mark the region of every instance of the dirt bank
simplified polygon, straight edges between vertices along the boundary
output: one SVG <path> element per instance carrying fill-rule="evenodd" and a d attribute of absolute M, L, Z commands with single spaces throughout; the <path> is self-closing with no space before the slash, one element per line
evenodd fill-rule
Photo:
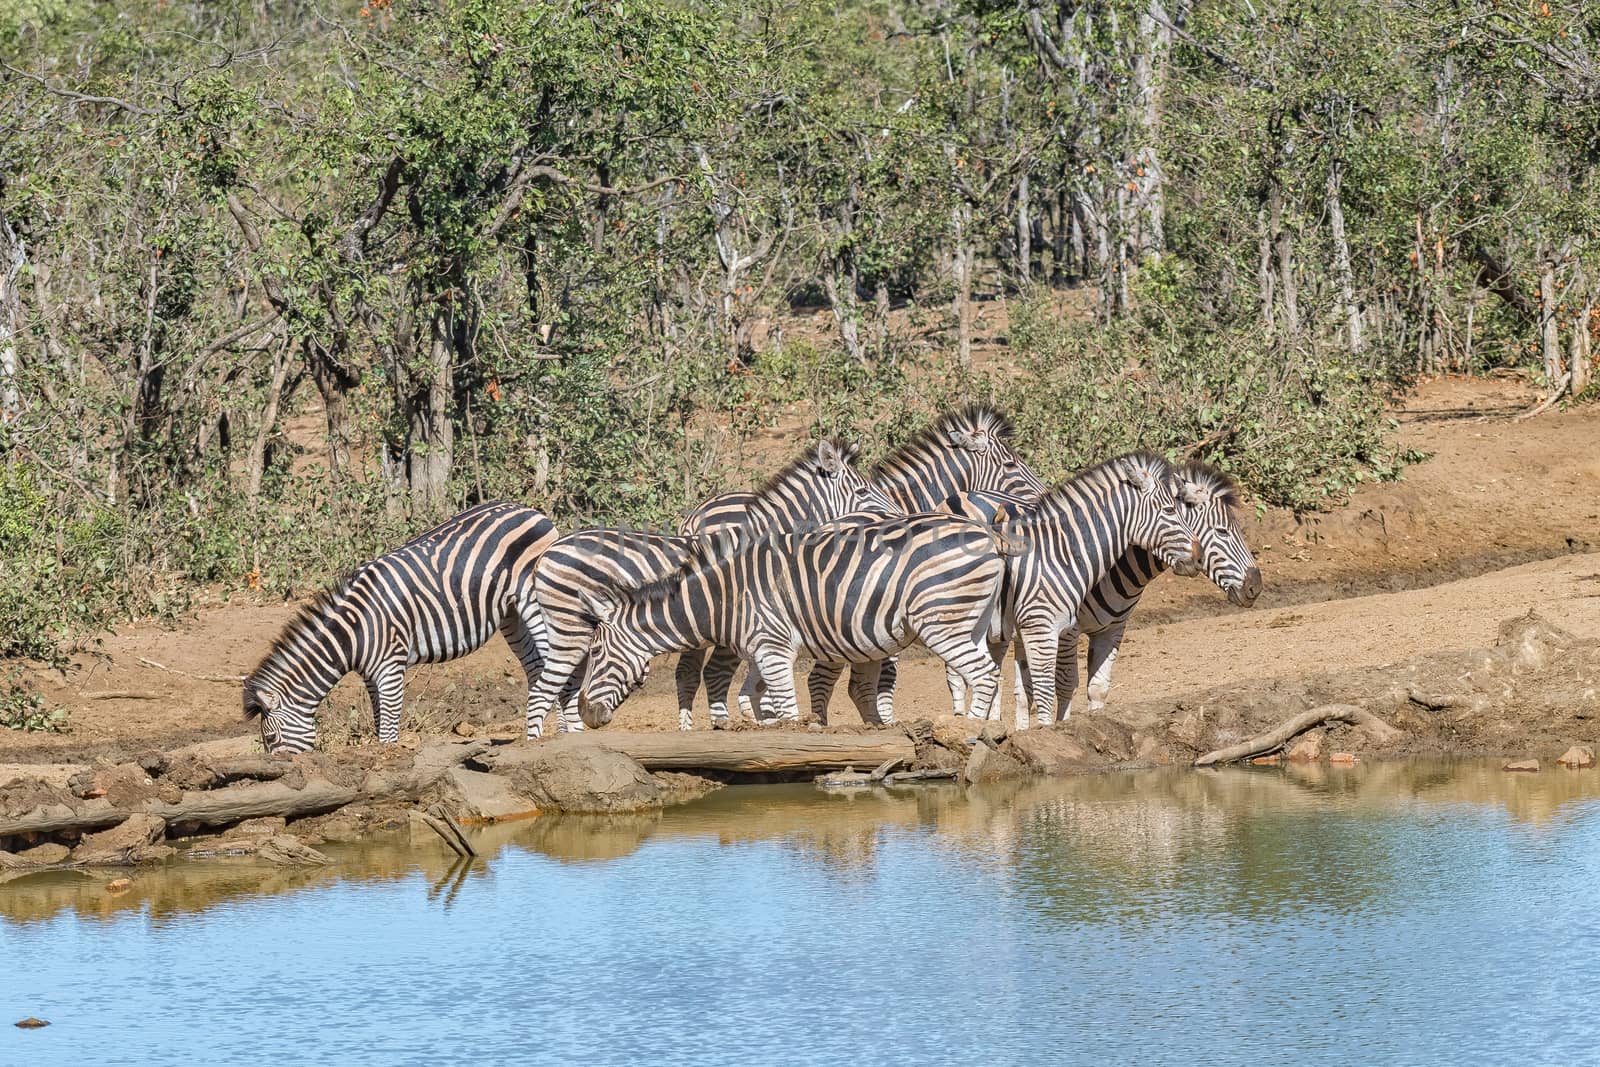
<path fill-rule="evenodd" d="M 1233 609 L 1206 583 L 1163 578 L 1148 594 L 1122 648 L 1112 708 L 1124 703 L 1180 706 L 1213 686 L 1293 686 L 1334 667 L 1373 667 L 1490 645 L 1501 621 L 1535 608 L 1579 637 L 1600 638 L 1600 556 L 1585 552 L 1600 540 L 1600 407 L 1587 406 L 1517 422 L 1510 416 L 1531 406 L 1536 394 L 1517 378 L 1426 382 L 1398 414 L 1400 443 L 1432 453 L 1399 483 L 1361 487 L 1347 507 L 1305 518 L 1269 510 L 1251 523 L 1268 587 L 1254 610 Z M 99 650 L 79 656 L 66 674 L 40 670 L 31 673 L 47 700 L 70 710 L 71 734 L 45 735 L 0 731 L 0 761 L 76 761 L 243 734 L 237 678 L 252 667 L 296 606 L 261 603 L 237 591 L 204 607 L 174 630 L 138 621 L 104 637 Z M 450 665 L 414 670 L 408 679 L 408 726 L 423 733 L 444 731 L 460 720 L 513 727 L 522 702 L 520 669 L 498 639 L 488 649 Z M 669 729 L 677 724 L 669 671 L 656 670 L 649 687 L 624 706 L 613 729 Z M 902 714 L 932 716 L 948 705 L 941 670 L 912 656 L 903 674 Z M 355 679 L 346 679 L 329 701 L 335 712 L 360 729 L 370 722 L 366 694 Z M 834 708 L 835 721 L 856 721 L 841 695 Z"/>

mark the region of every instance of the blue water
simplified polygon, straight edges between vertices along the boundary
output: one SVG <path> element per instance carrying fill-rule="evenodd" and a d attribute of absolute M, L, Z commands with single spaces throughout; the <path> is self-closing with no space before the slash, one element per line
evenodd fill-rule
<path fill-rule="evenodd" d="M 0 1064 L 923 1063 L 1567 1063 L 1600 1061 L 1600 773 L 1510 775 L 1480 764 L 1359 767 L 1346 772 L 1149 772 L 969 792 L 952 787 L 842 798 L 807 787 L 738 787 L 656 817 L 544 820 L 484 832 L 488 860 L 454 871 L 436 841 L 339 848 L 334 870 L 289 873 L 241 864 L 193 864 L 138 876 L 134 890 L 118 897 L 85 876 L 37 875 L 0 887 L 0 1011 L 51 1020 L 46 1030 L 0 1032 Z"/>

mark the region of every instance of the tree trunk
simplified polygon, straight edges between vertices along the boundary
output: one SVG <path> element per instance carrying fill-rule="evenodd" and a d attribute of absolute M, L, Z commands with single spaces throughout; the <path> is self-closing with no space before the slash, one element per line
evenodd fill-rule
<path fill-rule="evenodd" d="M 21 300 L 18 285 L 22 269 L 26 261 L 26 249 L 23 241 L 5 217 L 0 217 L 0 425 L 11 423 L 20 416 L 21 406 L 15 338 L 20 319 Z"/>
<path fill-rule="evenodd" d="M 841 278 L 842 273 L 836 260 L 823 271 L 822 280 L 831 311 L 839 328 L 840 336 L 849 356 L 859 362 L 866 363 L 866 354 L 859 335 L 857 319 L 858 307 L 853 285 L 849 283 L 848 278 Z"/>
<path fill-rule="evenodd" d="M 1562 374 L 1562 360 L 1557 313 L 1556 266 L 1554 257 L 1547 257 L 1541 262 L 1540 283 L 1539 325 L 1544 371 L 1548 388 L 1558 392 Z"/>
<path fill-rule="evenodd" d="M 1258 297 L 1260 314 L 1265 332 L 1270 336 L 1276 332 L 1275 305 L 1275 276 L 1272 265 L 1272 247 L 1271 232 L 1266 212 L 1264 208 L 1258 212 Z"/>
<path fill-rule="evenodd" d="M 1594 300 L 1594 292 L 1588 285 L 1586 276 L 1580 264 L 1570 291 L 1580 296 L 1583 301 L 1573 325 L 1570 348 L 1570 392 L 1575 397 L 1583 393 L 1589 386 L 1591 378 L 1590 322 Z"/>
<path fill-rule="evenodd" d="M 408 465 L 408 484 L 415 502 L 427 506 L 437 504 L 445 498 L 453 461 L 453 425 L 449 408 L 453 390 L 453 357 L 450 312 L 441 309 L 432 316 L 426 363 L 428 377 L 412 402 Z"/>
<path fill-rule="evenodd" d="M 1284 328 L 1290 337 L 1298 334 L 1299 320 L 1294 268 L 1294 243 L 1286 225 L 1281 178 L 1275 170 L 1269 181 L 1269 224 L 1272 235 L 1273 254 L 1276 260 L 1277 281 Z"/>
<path fill-rule="evenodd" d="M 876 285 L 874 295 L 874 316 L 872 326 L 873 333 L 872 340 L 875 356 L 879 360 L 887 358 L 889 350 L 891 300 L 887 283 L 880 279 Z"/>
<path fill-rule="evenodd" d="M 275 362 L 273 375 L 262 412 L 260 422 L 247 459 L 247 494 L 252 506 L 259 496 L 262 478 L 264 472 L 267 444 L 276 422 L 283 388 L 291 363 L 288 341 L 284 340 Z"/>
<path fill-rule="evenodd" d="M 1018 283 L 1023 286 L 1031 285 L 1032 230 L 1030 210 L 1029 177 L 1025 169 L 1018 181 L 1016 189 L 1016 271 Z"/>
<path fill-rule="evenodd" d="M 1339 285 L 1347 323 L 1349 345 L 1352 352 L 1358 354 L 1363 350 L 1362 321 L 1361 310 L 1356 301 L 1350 251 L 1347 239 L 1341 197 L 1343 162 L 1335 157 L 1330 167 L 1327 184 L 1327 204 L 1334 249 L 1334 266 Z"/>
<path fill-rule="evenodd" d="M 1168 18 L 1161 0 L 1150 0 L 1147 8 L 1137 20 L 1138 45 L 1133 68 L 1134 91 L 1138 105 L 1143 144 L 1136 156 L 1139 188 L 1138 197 L 1139 232 L 1135 241 L 1139 256 L 1160 254 L 1165 248 L 1164 221 L 1164 180 L 1157 149 L 1160 138 L 1161 101 L 1172 38 Z"/>
<path fill-rule="evenodd" d="M 973 254 L 968 241 L 967 226 L 970 216 L 970 207 L 959 199 L 952 211 L 952 278 L 954 290 L 952 308 L 956 322 L 958 363 L 962 368 L 970 368 L 972 343 L 971 318 L 972 288 L 971 269 L 973 262 Z"/>

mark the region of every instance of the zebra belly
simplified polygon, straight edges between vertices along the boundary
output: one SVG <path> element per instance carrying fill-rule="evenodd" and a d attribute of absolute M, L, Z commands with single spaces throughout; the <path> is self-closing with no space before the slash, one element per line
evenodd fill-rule
<path fill-rule="evenodd" d="M 495 626 L 481 625 L 476 630 L 454 631 L 447 627 L 437 631 L 425 626 L 416 626 L 411 634 L 408 665 L 447 662 L 473 652 L 487 643 L 497 630 Z"/>

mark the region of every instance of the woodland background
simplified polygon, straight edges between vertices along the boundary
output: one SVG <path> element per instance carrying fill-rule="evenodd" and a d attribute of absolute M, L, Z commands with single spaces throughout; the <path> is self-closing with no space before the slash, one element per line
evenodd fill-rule
<path fill-rule="evenodd" d="M 117 618 L 178 611 L 199 587 L 299 592 L 477 498 L 522 498 L 568 527 L 594 522 L 668 524 L 685 504 L 756 476 L 748 444 L 772 425 L 858 437 L 870 461 L 950 402 L 995 400 L 1016 416 L 1020 448 L 1051 478 L 1135 444 L 1223 464 L 1264 504 L 1324 508 L 1362 480 L 1394 476 L 1406 458 L 1386 443 L 1386 401 L 1420 375 L 1524 365 L 1558 398 L 1587 391 L 1600 255 L 1594 241 L 1600 144 L 1600 9 L 1588 4 L 1482 0 L 867 0 L 357 1 L 0 0 L 0 656 L 55 659 Z M 984 334 L 991 307 L 1004 307 L 1004 337 Z"/>

